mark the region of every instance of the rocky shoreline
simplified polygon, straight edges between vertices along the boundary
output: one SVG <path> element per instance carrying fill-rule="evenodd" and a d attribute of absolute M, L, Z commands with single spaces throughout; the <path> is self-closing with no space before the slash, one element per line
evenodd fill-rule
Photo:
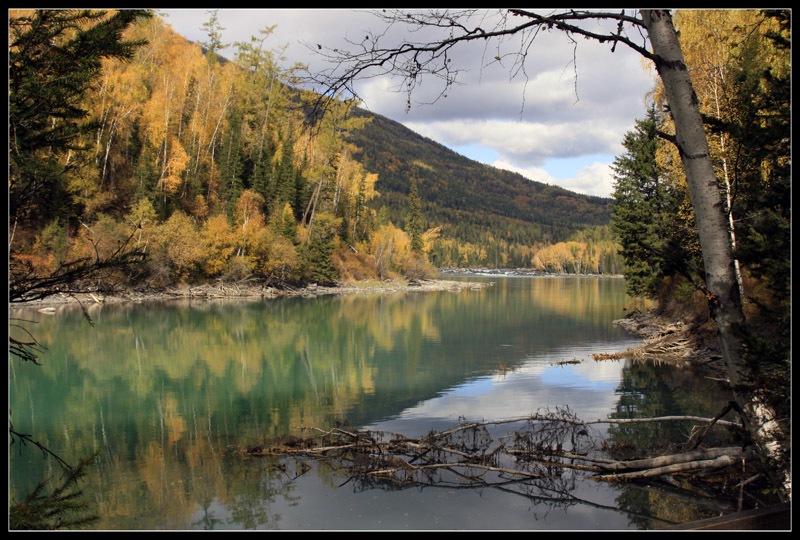
<path fill-rule="evenodd" d="M 86 306 L 128 302 L 136 303 L 181 300 L 238 300 L 257 301 L 281 298 L 296 297 L 308 298 L 329 295 L 356 294 L 388 294 L 402 292 L 416 292 L 477 290 L 493 285 L 488 282 L 473 282 L 436 279 L 407 281 L 361 282 L 328 286 L 310 285 L 302 288 L 284 287 L 273 287 L 256 283 L 222 283 L 175 287 L 159 290 L 133 289 L 109 293 L 100 291 L 56 292 L 42 299 L 10 304 L 9 308 L 28 308 L 51 310 L 59 306 L 78 305 Z"/>

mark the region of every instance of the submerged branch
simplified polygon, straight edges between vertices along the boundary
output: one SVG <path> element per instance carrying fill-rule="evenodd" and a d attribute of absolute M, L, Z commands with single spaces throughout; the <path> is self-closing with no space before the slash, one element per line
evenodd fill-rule
<path fill-rule="evenodd" d="M 600 434 L 590 431 L 593 424 L 624 424 L 666 422 L 700 422 L 707 425 L 704 432 L 715 426 L 741 427 L 735 423 L 713 418 L 683 416 L 631 419 L 580 420 L 566 410 L 509 419 L 460 423 L 449 429 L 414 438 L 386 432 L 336 429 L 302 428 L 313 433 L 307 437 L 292 437 L 247 449 L 245 454 L 257 456 L 291 456 L 329 462 L 353 479 L 367 484 L 387 481 L 395 484 L 454 485 L 465 487 L 506 485 L 510 482 L 535 482 L 556 483 L 574 481 L 575 477 L 564 473 L 569 470 L 587 479 L 599 481 L 628 481 L 665 477 L 672 482 L 671 475 L 704 473 L 743 463 L 746 450 L 739 446 L 699 449 L 678 453 L 627 460 L 612 459 L 607 453 L 608 445 Z M 509 424 L 523 424 L 508 433 L 493 437 L 490 431 Z M 694 446 L 697 441 L 689 439 L 686 444 Z"/>

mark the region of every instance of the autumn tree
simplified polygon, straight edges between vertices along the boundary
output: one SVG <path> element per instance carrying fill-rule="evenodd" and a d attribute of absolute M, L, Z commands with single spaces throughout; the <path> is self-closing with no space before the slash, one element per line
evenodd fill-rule
<path fill-rule="evenodd" d="M 175 211 L 166 222 L 159 225 L 152 239 L 148 257 L 149 277 L 150 284 L 155 287 L 162 287 L 185 283 L 198 274 L 203 258 L 203 247 L 202 238 L 190 216 L 180 211 Z"/>
<path fill-rule="evenodd" d="M 372 237 L 371 242 L 370 250 L 376 262 L 376 266 L 379 278 L 384 279 L 390 279 L 395 277 L 400 271 L 400 262 L 407 252 L 409 247 L 409 239 L 406 233 L 389 222 L 381 226 Z"/>
<path fill-rule="evenodd" d="M 200 232 L 204 249 L 203 273 L 210 277 L 220 277 L 226 269 L 230 260 L 236 249 L 236 238 L 225 213 L 219 213 L 210 217 L 203 226 Z"/>
<path fill-rule="evenodd" d="M 675 129 L 673 144 L 677 147 L 689 190 L 703 258 L 704 288 L 735 398 L 741 408 L 750 433 L 767 472 L 787 477 L 788 463 L 777 460 L 776 444 L 786 440 L 780 420 L 748 382 L 759 366 L 748 364 L 743 357 L 742 336 L 746 324 L 736 272 L 725 200 L 717 182 L 702 115 L 670 11 L 661 9 L 625 10 L 618 12 L 571 10 L 559 10 L 543 13 L 522 9 L 499 10 L 493 18 L 485 10 L 419 11 L 382 10 L 374 14 L 388 25 L 406 26 L 410 30 L 405 36 L 432 35 L 418 30 L 440 30 L 444 35 L 423 42 L 405 41 L 385 44 L 386 34 L 372 32 L 352 50 L 323 49 L 322 53 L 335 67 L 321 73 L 315 80 L 322 85 L 321 95 L 358 97 L 355 81 L 379 75 L 399 76 L 409 99 L 426 74 L 438 78 L 442 83 L 441 98 L 457 82 L 460 68 L 451 62 L 450 51 L 461 44 L 476 41 L 518 39 L 518 45 L 513 53 L 515 74 L 524 74 L 525 59 L 535 48 L 535 40 L 541 30 L 560 31 L 575 43 L 576 38 L 586 38 L 609 44 L 611 52 L 618 46 L 629 47 L 654 64 L 662 83 Z M 598 30 L 597 22 L 613 23 L 613 30 Z"/>

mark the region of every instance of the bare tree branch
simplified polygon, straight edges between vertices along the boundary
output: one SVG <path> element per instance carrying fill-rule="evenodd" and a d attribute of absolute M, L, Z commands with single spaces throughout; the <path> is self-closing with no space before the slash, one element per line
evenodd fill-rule
<path fill-rule="evenodd" d="M 525 63 L 535 39 L 543 32 L 554 30 L 564 33 L 577 47 L 576 37 L 612 44 L 612 53 L 620 42 L 648 58 L 654 58 L 646 47 L 647 40 L 642 21 L 633 10 L 617 12 L 560 10 L 545 14 L 519 9 L 409 10 L 392 10 L 384 9 L 370 12 L 386 25 L 381 32 L 365 31 L 365 38 L 359 42 L 349 41 L 350 49 L 329 48 L 321 44 L 309 46 L 333 66 L 307 78 L 306 82 L 318 86 L 318 93 L 329 98 L 352 98 L 361 101 L 356 85 L 358 81 L 384 76 L 401 80 L 393 90 L 406 92 L 406 109 L 411 109 L 411 95 L 421 83 L 423 76 L 431 76 L 443 82 L 441 90 L 432 103 L 446 96 L 449 89 L 459 83 L 458 78 L 466 70 L 453 64 L 451 50 L 458 44 L 495 40 L 498 44 L 497 53 L 489 63 L 511 60 L 510 72 L 512 79 L 521 75 L 526 81 Z M 390 31 L 401 27 L 407 36 L 387 48 L 382 44 L 390 38 Z M 502 53 L 498 45 L 512 38 L 519 41 L 514 52 Z M 614 29 L 603 32 L 594 29 L 598 24 L 609 21 L 617 23 Z M 317 113 L 327 105 L 321 100 L 316 105 Z M 419 34 L 420 40 L 408 39 Z"/>

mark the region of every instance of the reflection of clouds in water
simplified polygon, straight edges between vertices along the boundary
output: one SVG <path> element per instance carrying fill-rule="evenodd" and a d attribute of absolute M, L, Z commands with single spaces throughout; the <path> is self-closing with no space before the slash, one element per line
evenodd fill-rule
<path fill-rule="evenodd" d="M 617 397 L 614 392 L 621 379 L 622 362 L 597 362 L 585 359 L 581 364 L 553 365 L 557 360 L 545 360 L 540 358 L 531 360 L 522 366 L 506 373 L 482 377 L 446 391 L 439 396 L 419 403 L 400 414 L 399 419 L 406 420 L 439 419 L 446 418 L 454 421 L 461 417 L 471 420 L 500 419 L 522 416 L 546 410 L 568 406 L 579 418 L 590 419 L 603 418 L 615 408 Z"/>
<path fill-rule="evenodd" d="M 584 361 L 579 364 L 549 365 L 541 372 L 540 379 L 545 383 L 550 385 L 571 387 L 597 391 L 613 391 L 619 382 L 622 363 L 613 361 L 597 362 L 593 360 Z"/>

